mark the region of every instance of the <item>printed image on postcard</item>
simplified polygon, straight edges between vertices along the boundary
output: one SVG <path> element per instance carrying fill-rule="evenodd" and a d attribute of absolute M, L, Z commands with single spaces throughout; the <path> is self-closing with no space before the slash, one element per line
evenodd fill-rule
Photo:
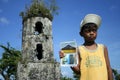
<path fill-rule="evenodd" d="M 73 66 L 77 65 L 78 61 L 78 56 L 77 58 L 78 54 L 77 56 L 77 49 L 76 51 L 77 46 L 76 41 L 65 41 L 67 42 L 62 42 L 60 43 L 60 47 L 64 54 L 63 53 L 64 57 L 60 59 L 60 62 L 61 66 Z"/>

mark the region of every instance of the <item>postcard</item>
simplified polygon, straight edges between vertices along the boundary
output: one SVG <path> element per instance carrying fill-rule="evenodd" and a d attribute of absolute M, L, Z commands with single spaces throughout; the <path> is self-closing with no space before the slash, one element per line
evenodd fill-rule
<path fill-rule="evenodd" d="M 77 45 L 76 41 L 68 41 L 64 42 L 61 42 L 60 45 L 61 52 L 62 50 L 64 54 L 63 53 L 64 57 L 60 59 L 60 62 L 61 66 L 74 66 L 78 64 L 78 57 L 77 52 L 76 48 L 77 50 Z"/>

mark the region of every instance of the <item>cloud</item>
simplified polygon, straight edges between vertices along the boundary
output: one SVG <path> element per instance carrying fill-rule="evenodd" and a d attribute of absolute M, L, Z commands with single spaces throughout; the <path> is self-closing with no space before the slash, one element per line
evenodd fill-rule
<path fill-rule="evenodd" d="M 3 17 L 1 18 L 0 19 L 0 23 L 5 24 L 9 24 L 9 23 L 8 19 L 7 19 Z"/>
<path fill-rule="evenodd" d="M 117 9 L 117 6 L 113 5 L 110 7 L 110 11 L 113 11 Z"/>
<path fill-rule="evenodd" d="M 4 2 L 8 2 L 8 0 L 1 0 Z"/>
<path fill-rule="evenodd" d="M 0 13 L 2 13 L 2 9 L 0 9 Z"/>
<path fill-rule="evenodd" d="M 73 72 L 70 68 L 66 67 L 61 67 L 61 70 L 62 76 L 66 77 L 73 78 Z"/>
<path fill-rule="evenodd" d="M 64 71 L 63 70 L 62 75 L 66 76 L 70 74 L 66 71 Z"/>

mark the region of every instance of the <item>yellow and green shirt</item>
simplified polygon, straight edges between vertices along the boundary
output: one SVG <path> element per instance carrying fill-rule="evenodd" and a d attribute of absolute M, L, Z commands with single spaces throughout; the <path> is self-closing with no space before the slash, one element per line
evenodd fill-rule
<path fill-rule="evenodd" d="M 108 80 L 108 77 L 106 64 L 104 56 L 104 46 L 101 44 L 97 44 L 97 48 L 94 50 L 90 50 L 88 49 L 84 46 L 83 45 L 79 47 L 81 61 L 80 62 L 80 68 L 81 76 L 80 80 Z"/>

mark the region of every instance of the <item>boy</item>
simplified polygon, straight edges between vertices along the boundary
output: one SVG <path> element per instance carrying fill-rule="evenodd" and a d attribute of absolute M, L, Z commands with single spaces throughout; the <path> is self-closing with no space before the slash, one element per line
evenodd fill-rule
<path fill-rule="evenodd" d="M 80 80 L 113 80 L 112 70 L 111 69 L 109 60 L 108 55 L 107 47 L 101 44 L 97 44 L 95 41 L 95 40 L 97 36 L 97 31 L 101 23 L 101 19 L 100 16 L 99 16 L 95 14 L 90 14 L 86 15 L 84 19 L 82 21 L 80 27 L 80 35 L 84 38 L 84 42 L 83 45 L 79 46 L 78 49 L 79 56 L 78 57 L 79 62 L 77 66 L 75 66 L 71 67 L 72 70 L 77 73 L 80 73 L 81 77 L 80 75 Z M 64 57 L 62 50 L 61 52 L 60 50 L 60 57 Z"/>

